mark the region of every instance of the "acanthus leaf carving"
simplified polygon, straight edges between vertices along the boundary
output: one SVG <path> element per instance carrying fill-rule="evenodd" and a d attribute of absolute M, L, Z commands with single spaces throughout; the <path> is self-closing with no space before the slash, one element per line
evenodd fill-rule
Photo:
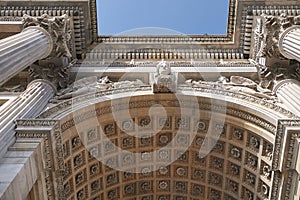
<path fill-rule="evenodd" d="M 26 14 L 23 17 L 23 27 L 26 28 L 32 26 L 36 26 L 44 28 L 51 36 L 53 40 L 54 44 L 54 46 L 52 52 L 50 56 L 57 57 L 64 57 L 71 58 L 72 56 L 68 46 L 68 42 L 71 38 L 70 23 L 70 21 L 69 17 L 65 14 L 58 16 L 52 17 L 47 14 L 43 14 L 43 15 L 37 17 L 33 17 Z"/>
<path fill-rule="evenodd" d="M 69 84 L 69 70 L 74 64 L 77 60 L 78 59 L 74 59 L 74 60 L 70 62 L 64 57 L 56 58 L 58 57 L 51 57 L 41 60 L 40 60 L 31 65 L 29 69 L 29 79 L 30 81 L 36 79 L 43 79 L 48 80 L 52 83 L 59 89 L 66 88 Z"/>

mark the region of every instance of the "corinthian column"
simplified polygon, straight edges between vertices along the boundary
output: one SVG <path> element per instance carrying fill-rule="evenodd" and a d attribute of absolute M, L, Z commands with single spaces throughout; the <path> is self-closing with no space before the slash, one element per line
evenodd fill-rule
<path fill-rule="evenodd" d="M 42 59 L 46 57 L 51 53 L 53 46 L 53 42 L 51 37 L 49 33 L 44 29 L 40 27 L 35 26 L 31 26 L 23 30 L 22 32 L 7 38 L 0 40 L 0 86 L 8 80 L 23 70 L 34 62 L 38 60 Z"/>
<path fill-rule="evenodd" d="M 0 159 L 5 152 L 6 152 L 8 147 L 13 144 L 14 140 L 14 128 L 15 130 L 14 124 L 14 120 L 18 118 L 33 118 L 37 116 L 45 107 L 51 98 L 52 98 L 56 91 L 55 87 L 49 81 L 43 80 L 38 79 L 30 83 L 25 91 L 22 93 L 6 107 L 2 110 L 0 110 Z"/>
<path fill-rule="evenodd" d="M 277 96 L 278 98 L 286 108 L 287 109 L 293 113 L 299 116 L 300 116 L 300 100 L 299 102 L 300 96 L 300 82 L 297 81 L 292 79 L 286 79 L 288 80 L 284 80 L 277 83 L 274 88 L 274 92 Z"/>
<path fill-rule="evenodd" d="M 64 57 L 72 57 L 67 43 L 71 38 L 69 31 L 70 28 L 68 15 L 64 15 L 55 17 L 48 16 L 46 13 L 39 17 L 32 17 L 24 14 L 24 25 L 25 29 L 20 33 L 4 39 L 0 41 L 0 86 L 8 80 L 23 70 L 34 62 L 49 56 L 57 58 Z"/>
<path fill-rule="evenodd" d="M 279 42 L 279 50 L 283 56 L 284 56 L 289 59 L 294 59 L 300 62 L 300 27 L 299 25 L 295 25 L 287 29 L 280 35 Z"/>

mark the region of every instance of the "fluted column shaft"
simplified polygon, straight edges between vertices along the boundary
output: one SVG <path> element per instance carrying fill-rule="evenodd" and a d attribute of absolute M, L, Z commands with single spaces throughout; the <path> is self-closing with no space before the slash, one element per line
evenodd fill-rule
<path fill-rule="evenodd" d="M 53 46 L 53 42 L 51 37 L 49 33 L 44 29 L 36 26 L 25 28 L 22 32 L 4 39 L 0 40 L 0 86 L 8 80 L 23 70 L 34 62 L 41 59 L 47 57 L 51 53 Z"/>
<path fill-rule="evenodd" d="M 279 41 L 279 49 L 282 55 L 287 58 L 290 59 L 294 59 L 300 62 L 300 27 L 299 25 L 295 25 L 285 30 L 281 35 Z"/>
<path fill-rule="evenodd" d="M 49 82 L 45 80 L 35 80 L 29 84 L 26 90 L 22 93 L 6 107 L 2 110 L 0 112 L 0 159 L 7 150 L 7 148 L 13 144 L 15 136 L 14 127 L 14 120 L 18 118 L 33 118 L 40 114 L 50 100 L 56 92 L 54 86 Z"/>
<path fill-rule="evenodd" d="M 288 110 L 297 115 L 300 116 L 300 100 L 299 102 L 300 96 L 300 82 L 297 81 L 292 79 L 289 79 L 281 81 L 275 86 L 274 91 L 278 98 Z"/>

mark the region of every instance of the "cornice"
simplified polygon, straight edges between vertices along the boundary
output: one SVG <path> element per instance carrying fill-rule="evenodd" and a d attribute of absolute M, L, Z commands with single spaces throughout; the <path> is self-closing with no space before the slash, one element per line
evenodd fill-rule
<path fill-rule="evenodd" d="M 149 35 L 135 36 L 119 36 L 101 35 L 97 38 L 99 43 L 128 43 L 132 44 L 145 43 L 160 44 L 161 42 L 165 43 L 176 44 L 181 44 L 196 43 L 194 44 L 203 43 L 215 43 L 213 42 L 222 43 L 232 43 L 235 30 L 236 22 L 236 17 L 238 0 L 230 0 L 229 5 L 228 17 L 227 30 L 227 34 L 225 35 L 169 35 L 165 35 L 153 36 Z"/>
<path fill-rule="evenodd" d="M 148 59 L 166 59 L 170 60 L 191 59 L 203 59 L 201 60 L 209 59 L 207 60 L 214 59 L 244 59 L 244 54 L 238 49 L 202 49 L 198 47 L 191 48 L 183 47 L 166 48 L 153 46 L 150 48 L 146 48 L 138 45 L 134 48 L 128 47 L 124 48 L 119 48 L 115 46 L 111 47 L 104 48 L 100 45 L 90 50 L 86 55 L 87 60 L 112 59 L 128 60 L 135 59 L 139 60 Z"/>
<path fill-rule="evenodd" d="M 239 59 L 233 59 L 229 61 L 223 61 L 202 60 L 195 60 L 189 61 L 185 60 L 171 61 L 168 62 L 172 68 L 173 69 L 177 67 L 184 67 L 188 68 L 199 67 L 225 67 L 229 68 L 233 67 L 246 68 L 257 68 L 255 64 L 250 63 L 248 60 L 243 59 L 237 60 Z M 131 68 L 140 67 L 156 67 L 157 63 L 157 61 L 151 61 L 147 60 L 135 61 L 134 63 L 130 63 L 130 61 L 115 60 L 111 60 L 111 62 L 108 61 L 110 60 L 102 61 L 97 61 L 93 59 L 92 55 L 88 55 L 92 57 L 82 60 L 76 63 L 73 67 L 91 67 L 95 66 L 100 67 L 133 67 Z"/>
<path fill-rule="evenodd" d="M 250 53 L 252 42 L 253 28 L 253 21 L 255 17 L 264 14 L 278 16 L 282 13 L 285 12 L 292 16 L 300 14 L 300 6 L 293 2 L 287 2 L 286 5 L 268 5 L 269 3 L 280 4 L 277 2 L 271 2 L 267 1 L 253 2 L 238 0 L 231 0 L 230 2 L 229 11 L 227 33 L 226 35 L 151 35 L 129 36 L 107 36 L 103 35 L 98 37 L 98 43 L 106 45 L 114 45 L 129 44 L 138 46 L 139 45 L 152 45 L 161 44 L 174 46 L 174 49 L 182 49 L 182 45 L 212 45 L 209 49 L 217 49 L 225 53 L 227 47 L 230 51 L 236 51 L 247 58 Z"/>

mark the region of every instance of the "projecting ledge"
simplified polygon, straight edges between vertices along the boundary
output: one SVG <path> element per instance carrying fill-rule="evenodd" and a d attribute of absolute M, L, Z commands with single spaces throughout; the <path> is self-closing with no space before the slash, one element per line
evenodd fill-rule
<path fill-rule="evenodd" d="M 72 67 L 70 71 L 70 72 L 77 73 L 98 73 L 109 72 L 107 73 L 119 72 L 123 73 L 132 72 L 156 72 L 156 67 Z M 198 73 L 205 72 L 211 72 L 224 73 L 222 72 L 228 73 L 232 72 L 233 73 L 257 73 L 257 67 L 253 66 L 254 67 L 172 67 L 172 71 L 175 72 L 200 72 Z"/>

